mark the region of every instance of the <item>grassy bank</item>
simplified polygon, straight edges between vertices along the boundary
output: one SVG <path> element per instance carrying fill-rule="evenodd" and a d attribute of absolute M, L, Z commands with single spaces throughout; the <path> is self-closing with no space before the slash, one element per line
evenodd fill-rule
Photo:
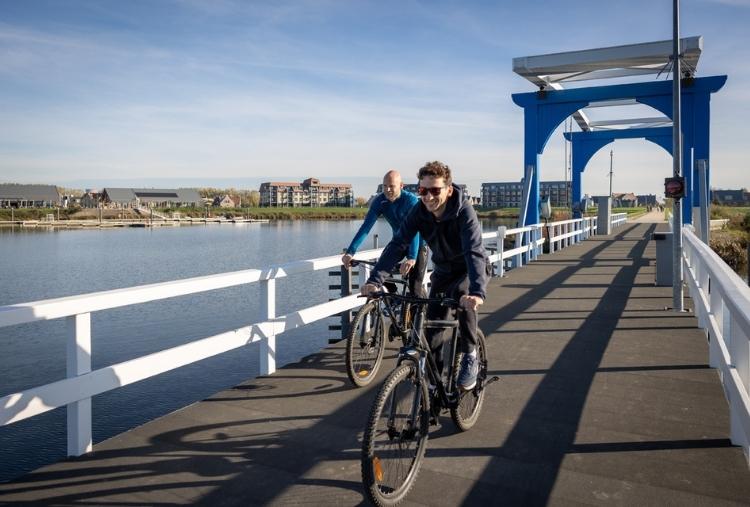
<path fill-rule="evenodd" d="M 480 218 L 519 218 L 519 208 L 498 208 L 494 209 L 486 208 L 477 208 L 477 213 Z M 570 219 L 572 216 L 569 208 L 559 207 L 552 208 L 552 216 L 550 221 L 558 221 Z M 647 209 L 644 207 L 613 208 L 611 213 L 627 213 L 629 218 L 638 216 L 646 213 Z M 597 208 L 593 207 L 586 210 L 586 216 L 596 216 L 597 212 Z"/>
<path fill-rule="evenodd" d="M 2 208 L 4 209 L 0 209 L 0 221 L 6 221 L 15 220 L 19 221 L 38 220 L 42 220 L 46 219 L 48 215 L 52 215 L 56 220 L 58 216 L 58 208 L 38 208 L 8 209 Z M 59 211 L 59 216 L 61 220 L 70 219 L 81 209 L 77 208 L 66 209 L 62 208 Z"/>
<path fill-rule="evenodd" d="M 314 219 L 336 220 L 341 219 L 362 219 L 367 212 L 367 208 L 322 207 L 318 208 L 279 208 L 254 207 L 250 208 L 208 208 L 209 217 L 243 218 L 289 220 Z M 169 217 L 174 212 L 178 212 L 184 217 L 203 217 L 207 214 L 205 209 L 191 208 L 181 208 L 177 209 L 163 209 L 157 211 Z"/>
<path fill-rule="evenodd" d="M 318 208 L 261 208 L 208 208 L 208 217 L 245 218 L 289 220 L 310 219 L 320 220 L 363 219 L 367 212 L 367 208 L 338 208 L 334 207 Z M 9 221 L 13 219 L 18 221 L 37 220 L 43 220 L 50 214 L 58 218 L 58 209 L 35 208 L 25 209 L 0 209 L 0 221 Z M 59 216 L 61 220 L 71 219 L 78 220 L 95 220 L 99 218 L 100 209 L 87 209 L 73 208 L 59 210 Z M 154 211 L 170 218 L 174 212 L 179 212 L 182 217 L 190 217 L 201 218 L 206 215 L 206 208 L 173 208 L 169 209 L 155 209 Z M 143 217 L 131 209 L 101 209 L 102 219 L 137 219 Z"/>
<path fill-rule="evenodd" d="M 748 262 L 748 256 L 747 249 L 750 238 L 750 207 L 739 207 L 719 206 L 713 205 L 711 209 L 711 219 L 728 219 L 726 226 L 721 230 L 710 231 L 710 246 L 729 266 L 743 278 L 747 278 Z"/>

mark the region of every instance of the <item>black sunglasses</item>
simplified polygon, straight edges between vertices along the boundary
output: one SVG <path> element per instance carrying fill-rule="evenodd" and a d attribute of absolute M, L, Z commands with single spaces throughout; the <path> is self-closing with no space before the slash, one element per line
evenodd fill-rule
<path fill-rule="evenodd" d="M 417 193 L 421 196 L 425 196 L 428 192 L 433 196 L 435 197 L 439 196 L 441 192 L 445 187 L 428 187 L 430 188 L 419 186 L 417 189 Z"/>

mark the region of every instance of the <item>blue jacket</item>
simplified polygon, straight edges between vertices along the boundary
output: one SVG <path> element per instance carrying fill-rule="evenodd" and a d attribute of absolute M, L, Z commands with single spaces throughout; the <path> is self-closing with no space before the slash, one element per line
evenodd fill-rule
<path fill-rule="evenodd" d="M 481 226 L 474 210 L 468 199 L 464 198 L 459 187 L 453 184 L 453 193 L 447 202 L 445 211 L 439 220 L 421 203 L 413 208 L 397 233 L 386 247 L 367 282 L 381 285 L 392 267 L 403 257 L 403 253 L 418 232 L 430 247 L 435 272 L 449 274 L 468 273 L 469 281 L 469 294 L 486 298 L 486 287 L 489 277 L 487 253 L 483 246 Z"/>
<path fill-rule="evenodd" d="M 379 216 L 383 216 L 391 227 L 394 235 L 396 234 L 407 215 L 415 206 L 420 200 L 413 194 L 406 191 L 402 191 L 398 199 L 392 202 L 387 199 L 382 193 L 377 195 L 373 200 L 363 223 L 350 244 L 346 251 L 347 254 L 354 255 L 376 222 Z M 420 243 L 419 233 L 413 237 L 409 246 L 407 257 L 409 259 L 416 259 Z M 402 259 L 403 255 L 396 261 L 397 262 Z"/>

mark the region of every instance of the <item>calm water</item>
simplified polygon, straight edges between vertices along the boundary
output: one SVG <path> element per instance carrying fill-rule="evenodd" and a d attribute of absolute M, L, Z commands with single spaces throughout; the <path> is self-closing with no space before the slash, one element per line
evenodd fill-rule
<path fill-rule="evenodd" d="M 362 221 L 282 221 L 265 224 L 215 225 L 149 229 L 67 230 L 0 228 L 0 306 L 19 303 L 279 264 L 295 260 L 333 255 L 345 248 Z M 249 285 L 100 312 L 92 314 L 92 369 L 96 369 L 258 321 L 258 284 Z M 258 375 L 258 344 L 253 344 L 93 398 L 93 432 L 96 443 Z M 61 319 L 0 329 L 0 396 L 65 378 L 65 320 Z M 0 429 L 0 482 L 66 456 L 65 408 L 61 408 Z M 283 314 L 329 299 L 327 269 L 317 273 L 281 279 L 277 282 L 277 314 Z M 326 328 L 334 319 L 327 320 L 281 335 L 277 341 L 278 365 L 292 362 L 325 346 L 334 333 Z M 381 246 L 391 237 L 389 226 L 380 220 L 372 232 L 380 234 Z M 484 230 L 492 231 L 499 224 L 487 222 Z M 372 247 L 369 237 L 363 247 Z"/>

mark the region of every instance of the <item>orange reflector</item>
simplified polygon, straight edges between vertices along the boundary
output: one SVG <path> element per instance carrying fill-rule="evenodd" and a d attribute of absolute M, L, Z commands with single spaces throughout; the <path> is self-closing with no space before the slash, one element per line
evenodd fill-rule
<path fill-rule="evenodd" d="M 375 477 L 378 482 L 382 482 L 383 478 L 383 472 L 381 463 L 378 457 L 374 456 L 372 459 L 374 473 Z"/>
<path fill-rule="evenodd" d="M 360 377 L 364 377 L 368 375 L 369 373 L 369 371 L 364 369 L 362 370 L 360 370 L 358 374 L 359 374 Z"/>

